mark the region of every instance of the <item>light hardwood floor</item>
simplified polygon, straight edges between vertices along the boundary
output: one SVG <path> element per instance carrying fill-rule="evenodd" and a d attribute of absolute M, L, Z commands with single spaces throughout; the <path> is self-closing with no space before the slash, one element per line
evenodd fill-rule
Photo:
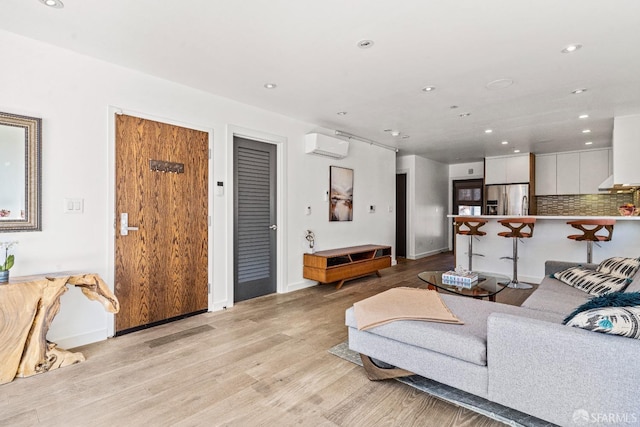
<path fill-rule="evenodd" d="M 421 270 L 449 269 L 454 262 L 450 253 L 413 261 L 403 261 L 396 266 L 382 271 L 382 277 L 371 276 L 347 282 L 340 291 L 329 285 L 321 285 L 288 294 L 276 294 L 240 303 L 225 311 L 208 313 L 79 348 L 87 358 L 86 362 L 0 386 L 0 426 L 46 425 L 51 426 L 288 426 L 498 426 L 502 424 L 470 411 L 431 397 L 394 380 L 370 382 L 360 367 L 328 353 L 329 348 L 347 339 L 347 331 L 344 322 L 344 311 L 355 302 L 394 286 L 425 286 L 416 276 Z M 519 305 L 532 291 L 507 289 L 497 296 L 499 302 Z"/>

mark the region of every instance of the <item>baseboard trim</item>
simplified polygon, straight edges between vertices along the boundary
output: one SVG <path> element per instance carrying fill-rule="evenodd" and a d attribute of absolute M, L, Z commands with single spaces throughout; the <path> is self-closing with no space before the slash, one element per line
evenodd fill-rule
<path fill-rule="evenodd" d="M 440 253 L 448 251 L 448 249 L 446 248 L 440 248 L 435 250 L 421 253 L 420 254 L 410 255 L 407 256 L 408 259 L 415 260 L 427 257 L 433 255 L 440 254 Z"/>
<path fill-rule="evenodd" d="M 108 337 L 107 329 L 106 328 L 68 337 L 62 338 L 51 337 L 51 341 L 56 343 L 59 348 L 66 349 L 71 349 L 82 346 L 106 340 Z"/>
<path fill-rule="evenodd" d="M 316 286 L 319 282 L 308 280 L 304 280 L 302 281 L 288 284 L 285 292 L 287 293 Z"/>
<path fill-rule="evenodd" d="M 213 302 L 213 306 L 212 306 L 210 311 L 221 311 L 231 307 L 234 305 L 233 302 L 225 301 L 220 301 L 216 302 Z"/>

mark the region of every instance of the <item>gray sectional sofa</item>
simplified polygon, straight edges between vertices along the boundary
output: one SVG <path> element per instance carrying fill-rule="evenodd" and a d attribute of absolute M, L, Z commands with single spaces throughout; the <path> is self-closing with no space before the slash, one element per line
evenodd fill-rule
<path fill-rule="evenodd" d="M 358 331 L 352 306 L 346 313 L 350 349 L 370 357 L 542 419 L 562 426 L 589 425 L 612 425 L 611 420 L 640 423 L 640 340 L 594 332 L 563 325 L 562 320 L 576 308 L 589 299 L 589 295 L 549 276 L 554 273 L 579 264 L 549 261 L 545 265 L 545 278 L 531 296 L 519 307 L 441 293 L 442 299 L 455 315 L 464 321 L 464 326 L 420 321 L 396 321 L 366 330 Z M 626 292 L 640 292 L 640 272 L 635 275 Z M 597 265 L 582 265 L 593 268 Z"/>

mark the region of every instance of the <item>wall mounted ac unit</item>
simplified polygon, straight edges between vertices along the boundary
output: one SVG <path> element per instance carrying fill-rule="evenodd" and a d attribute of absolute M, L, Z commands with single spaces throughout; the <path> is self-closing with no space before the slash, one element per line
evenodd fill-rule
<path fill-rule="evenodd" d="M 308 154 L 315 154 L 338 159 L 346 157 L 348 153 L 349 141 L 345 141 L 340 139 L 316 133 L 312 133 L 305 135 L 305 152 Z"/>

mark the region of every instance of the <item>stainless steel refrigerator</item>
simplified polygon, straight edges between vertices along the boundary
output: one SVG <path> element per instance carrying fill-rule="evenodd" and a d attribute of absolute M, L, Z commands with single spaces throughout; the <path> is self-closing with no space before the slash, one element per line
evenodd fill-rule
<path fill-rule="evenodd" d="M 529 214 L 529 184 L 512 184 L 508 185 L 486 185 L 486 194 L 485 215 L 507 215 L 520 216 Z"/>

